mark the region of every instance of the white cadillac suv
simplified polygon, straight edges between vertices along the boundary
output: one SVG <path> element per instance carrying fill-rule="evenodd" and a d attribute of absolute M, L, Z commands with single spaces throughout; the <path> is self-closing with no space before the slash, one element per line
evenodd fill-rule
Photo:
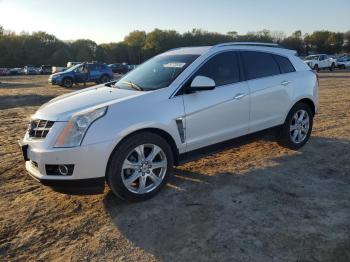
<path fill-rule="evenodd" d="M 296 150 L 306 143 L 312 130 L 313 118 L 318 108 L 318 78 L 303 61 L 296 56 L 294 51 L 285 49 L 273 44 L 253 43 L 226 43 L 210 47 L 190 47 L 174 49 L 156 56 L 136 68 L 117 81 L 88 88 L 58 97 L 41 106 L 33 116 L 21 145 L 26 167 L 32 177 L 47 185 L 81 185 L 91 181 L 105 180 L 113 192 L 120 197 L 127 200 L 144 200 L 156 194 L 166 182 L 174 165 L 178 165 L 191 156 L 229 140 L 272 127 L 278 127 L 280 144 Z"/>

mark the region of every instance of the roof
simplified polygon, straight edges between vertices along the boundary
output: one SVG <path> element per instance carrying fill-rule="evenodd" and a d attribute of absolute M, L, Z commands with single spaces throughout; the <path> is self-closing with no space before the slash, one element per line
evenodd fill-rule
<path fill-rule="evenodd" d="M 209 50 L 226 49 L 242 49 L 244 46 L 244 50 L 258 50 L 288 55 L 292 55 L 297 54 L 295 50 L 286 49 L 279 45 L 274 43 L 268 43 L 248 42 L 231 42 L 227 43 L 224 43 L 212 46 L 207 46 L 187 47 L 183 47 L 172 49 L 162 54 L 167 55 L 179 55 L 184 54 L 201 55 L 208 52 Z"/>

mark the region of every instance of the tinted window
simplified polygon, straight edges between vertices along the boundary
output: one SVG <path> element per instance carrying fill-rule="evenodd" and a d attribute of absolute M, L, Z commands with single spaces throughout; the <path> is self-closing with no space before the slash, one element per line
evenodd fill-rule
<path fill-rule="evenodd" d="M 235 52 L 224 52 L 226 53 L 221 53 L 215 56 L 208 61 L 196 72 L 195 76 L 199 75 L 204 76 L 211 78 L 215 81 L 216 86 L 219 86 L 239 82 L 239 70 L 237 56 Z"/>
<path fill-rule="evenodd" d="M 281 72 L 284 73 L 288 73 L 296 71 L 294 67 L 288 58 L 277 55 L 274 55 L 275 60 L 276 60 L 280 67 Z"/>
<path fill-rule="evenodd" d="M 248 80 L 258 78 L 271 76 L 280 74 L 279 66 L 271 54 L 260 52 L 243 51 L 242 54 L 243 59 L 245 67 L 246 75 Z"/>

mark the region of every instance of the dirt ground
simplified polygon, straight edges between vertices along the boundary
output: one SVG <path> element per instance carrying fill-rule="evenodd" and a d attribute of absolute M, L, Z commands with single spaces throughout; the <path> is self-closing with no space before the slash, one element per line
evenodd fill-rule
<path fill-rule="evenodd" d="M 272 136 L 267 135 L 260 139 L 253 139 L 247 144 L 177 167 L 164 190 L 153 199 L 139 203 L 124 203 L 112 195 L 106 186 L 104 193 L 93 190 L 74 191 L 70 194 L 59 192 L 39 184 L 27 175 L 16 143 L 24 134 L 28 117 L 44 102 L 56 96 L 71 91 L 64 88 L 48 85 L 46 76 L 0 77 L 0 94 L 0 261 L 45 261 L 49 260 L 74 261 L 86 260 L 91 261 L 261 261 L 343 261 L 350 262 L 350 71 L 320 72 L 320 111 L 316 118 L 312 137 L 308 144 L 297 152 L 285 149 L 277 145 Z"/>

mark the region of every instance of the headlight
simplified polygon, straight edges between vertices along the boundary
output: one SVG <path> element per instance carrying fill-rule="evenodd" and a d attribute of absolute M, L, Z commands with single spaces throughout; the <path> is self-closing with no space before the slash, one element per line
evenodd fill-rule
<path fill-rule="evenodd" d="M 59 136 L 56 142 L 55 147 L 71 147 L 80 146 L 81 143 L 88 129 L 93 122 L 100 118 L 104 116 L 107 110 L 107 106 L 90 111 L 73 115 L 71 119 L 69 120 Z"/>

